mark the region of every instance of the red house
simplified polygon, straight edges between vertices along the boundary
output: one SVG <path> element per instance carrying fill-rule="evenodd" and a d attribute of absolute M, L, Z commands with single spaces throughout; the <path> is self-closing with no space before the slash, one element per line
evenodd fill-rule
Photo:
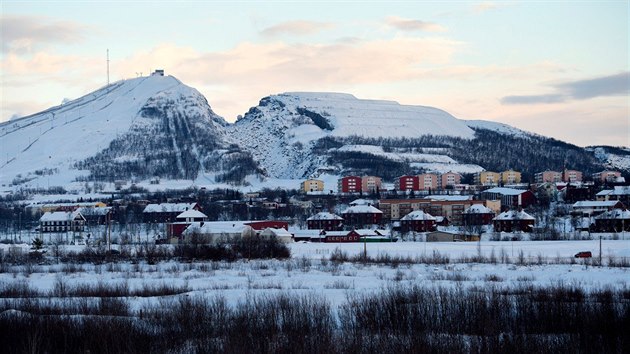
<path fill-rule="evenodd" d="M 207 216 L 201 212 L 195 209 L 191 209 L 177 215 L 175 222 L 167 224 L 167 230 L 166 232 L 168 237 L 179 237 L 183 234 L 184 230 L 190 226 L 194 222 L 201 222 L 202 224 L 207 220 Z"/>
<path fill-rule="evenodd" d="M 381 222 L 383 214 L 381 210 L 369 205 L 358 205 L 347 208 L 342 214 L 344 221 L 344 225 L 353 227 L 358 228 L 364 228 L 369 227 L 373 225 L 379 225 Z"/>
<path fill-rule="evenodd" d="M 511 210 L 502 213 L 493 219 L 494 227 L 494 232 L 515 232 L 513 231 L 531 232 L 533 229 L 535 221 L 535 218 L 521 210 Z"/>
<path fill-rule="evenodd" d="M 596 228 L 599 232 L 619 232 L 630 231 L 630 210 L 624 209 L 614 209 L 607 212 L 603 213 L 595 218 L 595 222 Z"/>
<path fill-rule="evenodd" d="M 340 243 L 355 242 L 359 242 L 360 238 L 360 234 L 354 230 L 349 231 L 322 231 L 320 235 L 320 239 L 322 242 L 331 243 L 336 242 Z"/>
<path fill-rule="evenodd" d="M 347 176 L 340 179 L 338 183 L 338 189 L 340 193 L 360 193 L 362 190 L 362 178 L 357 176 Z"/>
<path fill-rule="evenodd" d="M 436 218 L 429 214 L 421 210 L 417 210 L 408 214 L 400 219 L 401 232 L 405 233 L 411 231 L 421 232 L 432 231 L 436 230 Z"/>
<path fill-rule="evenodd" d="M 397 190 L 402 191 L 419 191 L 420 189 L 419 177 L 417 176 L 404 175 L 404 176 L 399 177 L 397 182 L 396 184 Z"/>
<path fill-rule="evenodd" d="M 462 214 L 462 220 L 464 225 L 487 225 L 491 224 L 495 214 L 491 209 L 487 207 L 482 204 L 474 204 L 465 210 Z"/>
<path fill-rule="evenodd" d="M 330 231 L 337 231 L 342 230 L 343 224 L 343 218 L 337 215 L 331 213 L 325 212 L 321 212 L 307 219 L 308 229 L 316 229 Z"/>

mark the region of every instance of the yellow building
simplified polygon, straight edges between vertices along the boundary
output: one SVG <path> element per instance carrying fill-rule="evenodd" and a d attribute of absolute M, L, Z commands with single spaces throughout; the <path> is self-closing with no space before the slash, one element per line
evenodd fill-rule
<path fill-rule="evenodd" d="M 478 172 L 475 176 L 474 180 L 475 184 L 480 185 L 498 185 L 501 178 L 501 174 L 495 172 L 487 171 L 481 171 L 483 172 Z"/>
<path fill-rule="evenodd" d="M 501 172 L 501 182 L 504 184 L 514 184 L 521 183 L 521 173 L 510 169 L 505 171 Z"/>
<path fill-rule="evenodd" d="M 302 182 L 301 189 L 305 192 L 320 192 L 324 190 L 324 182 L 320 180 L 313 179 L 309 179 Z"/>

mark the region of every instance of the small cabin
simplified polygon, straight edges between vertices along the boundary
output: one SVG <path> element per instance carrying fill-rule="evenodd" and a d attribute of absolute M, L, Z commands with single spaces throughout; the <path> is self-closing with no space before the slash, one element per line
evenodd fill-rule
<path fill-rule="evenodd" d="M 156 69 L 152 74 L 152 76 L 164 76 L 164 69 Z"/>

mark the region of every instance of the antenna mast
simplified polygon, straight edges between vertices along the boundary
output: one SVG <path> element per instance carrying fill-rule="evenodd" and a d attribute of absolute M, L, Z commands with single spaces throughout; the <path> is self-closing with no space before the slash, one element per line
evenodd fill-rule
<path fill-rule="evenodd" d="M 110 63 L 109 56 L 109 49 L 107 49 L 107 85 L 108 87 L 110 83 L 109 70 L 109 61 Z"/>

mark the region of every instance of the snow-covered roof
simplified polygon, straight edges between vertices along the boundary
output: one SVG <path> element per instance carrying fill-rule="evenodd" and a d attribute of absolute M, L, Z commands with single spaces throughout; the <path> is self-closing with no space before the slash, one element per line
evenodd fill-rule
<path fill-rule="evenodd" d="M 579 201 L 573 204 L 573 209 L 580 208 L 607 208 L 614 207 L 617 203 L 618 205 L 619 201 L 614 200 L 612 201 Z"/>
<path fill-rule="evenodd" d="M 496 193 L 504 195 L 519 195 L 527 191 L 525 190 L 520 190 L 511 188 L 499 187 L 495 187 L 484 191 L 482 192 L 489 193 Z"/>
<path fill-rule="evenodd" d="M 290 228 L 290 232 L 299 237 L 319 237 L 321 230 L 317 229 L 296 229 Z"/>
<path fill-rule="evenodd" d="M 351 232 L 347 231 L 326 231 L 324 232 L 325 236 L 346 236 Z"/>
<path fill-rule="evenodd" d="M 387 230 L 371 229 L 356 229 L 355 232 L 356 232 L 361 236 L 389 236 L 389 232 Z"/>
<path fill-rule="evenodd" d="M 177 219 L 193 218 L 207 218 L 207 216 L 203 213 L 197 210 L 191 209 L 190 209 L 176 216 Z"/>
<path fill-rule="evenodd" d="M 203 234 L 219 234 L 223 233 L 228 234 L 242 233 L 246 229 L 251 227 L 244 224 L 247 222 L 239 221 L 232 221 L 224 222 L 218 221 L 220 222 L 195 222 L 190 225 L 184 232 L 184 234 L 190 234 L 195 232 Z"/>
<path fill-rule="evenodd" d="M 57 211 L 55 212 L 47 212 L 43 214 L 39 221 L 42 222 L 66 221 L 74 220 L 78 217 L 83 218 L 81 214 L 77 211 L 73 212 Z"/>
<path fill-rule="evenodd" d="M 372 206 L 364 205 L 359 205 L 355 206 L 352 206 L 343 211 L 342 214 L 359 213 L 361 213 L 382 214 L 382 211 Z"/>
<path fill-rule="evenodd" d="M 363 205 L 375 205 L 376 203 L 376 201 L 375 200 L 367 199 L 357 199 L 353 201 L 348 204 L 352 206 Z"/>
<path fill-rule="evenodd" d="M 617 208 L 603 213 L 595 218 L 599 219 L 622 219 L 626 220 L 630 219 L 630 210 Z"/>
<path fill-rule="evenodd" d="M 491 209 L 487 207 L 482 204 L 474 204 L 465 210 L 464 213 L 469 214 L 483 214 L 494 213 Z"/>
<path fill-rule="evenodd" d="M 293 235 L 283 228 L 278 228 L 280 229 L 274 228 L 267 228 L 261 233 L 264 234 L 268 234 L 268 233 L 272 234 L 277 237 L 292 237 Z"/>
<path fill-rule="evenodd" d="M 597 193 L 596 196 L 605 196 L 610 195 L 615 191 L 613 190 L 605 190 L 607 189 L 603 190 Z"/>
<path fill-rule="evenodd" d="M 101 202 L 77 202 L 55 203 L 48 203 L 36 202 L 32 202 L 26 207 L 33 208 L 50 208 L 73 207 L 94 207 L 100 205 L 106 205 Z"/>
<path fill-rule="evenodd" d="M 401 218 L 401 220 L 406 220 L 404 221 L 413 220 L 436 220 L 436 218 L 429 214 L 421 210 L 415 210 Z"/>
<path fill-rule="evenodd" d="M 464 201 L 471 200 L 473 196 L 452 195 L 430 195 L 425 198 L 425 199 L 429 199 L 435 201 Z"/>
<path fill-rule="evenodd" d="M 536 219 L 532 216 L 523 211 L 512 210 L 501 213 L 492 220 L 534 220 Z"/>
<path fill-rule="evenodd" d="M 163 203 L 159 204 L 148 204 L 145 208 L 143 212 L 146 213 L 171 212 L 182 212 L 193 209 L 196 205 L 196 203 Z"/>
<path fill-rule="evenodd" d="M 334 214 L 327 212 L 321 212 L 312 216 L 307 219 L 308 221 L 321 220 L 343 220 L 343 218 L 335 214 Z"/>
<path fill-rule="evenodd" d="M 616 196 L 626 195 L 630 195 L 630 186 L 614 186 L 614 188 L 612 191 L 612 195 L 618 195 Z"/>

